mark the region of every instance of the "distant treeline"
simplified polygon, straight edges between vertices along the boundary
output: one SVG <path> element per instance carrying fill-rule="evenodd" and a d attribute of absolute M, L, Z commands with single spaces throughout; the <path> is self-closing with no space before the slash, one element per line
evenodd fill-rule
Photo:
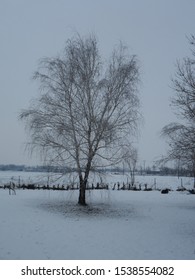
<path fill-rule="evenodd" d="M 43 165 L 37 166 L 16 165 L 14 164 L 0 164 L 0 171 L 14 171 L 35 172 L 46 172 L 65 173 L 72 172 L 76 171 L 67 167 L 61 168 L 62 167 L 50 166 Z M 181 167 L 179 168 L 172 168 L 163 166 L 163 167 L 158 168 L 154 168 L 154 166 L 152 167 L 146 167 L 145 169 L 142 167 L 138 168 L 134 171 L 135 175 L 156 175 L 167 176 L 169 175 L 181 177 L 182 176 L 188 176 L 193 177 L 193 175 L 191 171 L 187 169 Z M 110 172 L 122 174 L 130 172 L 129 171 L 129 170 L 125 168 L 117 167 L 113 167 L 111 168 L 106 168 L 98 169 L 99 172 Z"/>
<path fill-rule="evenodd" d="M 146 168 L 144 173 L 147 175 L 153 175 L 170 176 L 187 177 L 193 177 L 193 171 L 190 170 L 185 168 L 179 167 L 181 168 L 173 168 L 167 167 L 163 166 L 165 167 L 161 167 L 157 170 L 153 170 L 155 169 L 148 167 Z M 142 171 L 138 173 L 140 174 L 143 173 L 143 169 Z"/>
<path fill-rule="evenodd" d="M 5 164 L 1 165 L 0 166 L 0 170 L 3 171 L 16 171 L 33 172 L 48 172 L 52 169 L 53 170 L 56 168 L 52 167 L 54 168 L 46 166 L 31 166 L 21 165 L 9 164 L 3 165 Z"/>

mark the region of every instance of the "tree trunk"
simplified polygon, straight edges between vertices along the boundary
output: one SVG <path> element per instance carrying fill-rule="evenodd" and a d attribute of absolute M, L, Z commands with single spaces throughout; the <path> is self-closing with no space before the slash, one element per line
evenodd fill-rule
<path fill-rule="evenodd" d="M 84 178 L 83 178 L 82 174 L 79 175 L 80 185 L 79 194 L 79 198 L 78 203 L 81 205 L 85 206 L 87 205 L 86 202 L 86 195 L 85 197 L 86 192 L 86 188 L 87 184 L 90 171 L 91 165 L 92 160 L 93 156 L 89 156 L 85 171 Z"/>
<path fill-rule="evenodd" d="M 86 191 L 86 182 L 82 179 L 84 178 L 80 177 L 80 181 L 79 194 L 79 198 L 78 203 L 83 206 L 84 206 L 88 205 L 86 203 L 86 195 L 85 197 Z"/>

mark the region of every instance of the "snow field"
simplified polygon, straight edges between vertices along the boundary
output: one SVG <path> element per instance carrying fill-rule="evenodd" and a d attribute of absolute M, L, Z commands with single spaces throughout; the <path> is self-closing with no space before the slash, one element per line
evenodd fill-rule
<path fill-rule="evenodd" d="M 0 189 L 0 259 L 82 259 L 168 259 L 195 259 L 195 196 L 187 193 L 174 191 L 167 194 L 162 194 L 158 191 L 146 192 L 99 190 L 87 191 L 87 197 L 88 207 L 77 206 L 78 191 L 26 190 L 17 190 L 15 195 L 9 195 L 8 190 Z"/>

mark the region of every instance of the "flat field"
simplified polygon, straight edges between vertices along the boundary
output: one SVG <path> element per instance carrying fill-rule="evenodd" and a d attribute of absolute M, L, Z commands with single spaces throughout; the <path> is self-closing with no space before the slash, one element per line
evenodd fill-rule
<path fill-rule="evenodd" d="M 61 191 L 45 190 L 28 190 L 16 189 L 16 195 L 9 195 L 8 189 L 0 189 L 0 259 L 76 259 L 140 259 L 144 260 L 151 259 L 195 259 L 195 195 L 190 194 L 186 191 L 180 193 L 175 189 L 180 186 L 181 180 L 174 177 L 155 177 L 156 189 L 168 187 L 172 189 L 168 194 L 161 194 L 159 190 L 146 191 L 111 190 L 87 190 L 87 198 L 88 206 L 82 207 L 77 204 L 78 190 Z M 119 175 L 109 174 L 105 178 L 111 185 L 115 182 L 128 179 Z M 143 176 L 142 183 L 146 182 L 153 187 L 154 177 Z M 182 183 L 192 189 L 192 178 L 183 178 Z M 0 179 L 0 184 L 5 183 L 5 174 Z M 14 173 L 17 178 L 23 175 Z M 141 182 L 141 178 L 136 178 L 137 181 Z"/>

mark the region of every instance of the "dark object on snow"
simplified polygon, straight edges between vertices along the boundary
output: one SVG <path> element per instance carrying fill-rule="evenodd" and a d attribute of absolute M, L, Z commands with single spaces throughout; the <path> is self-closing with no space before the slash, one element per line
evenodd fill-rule
<path fill-rule="evenodd" d="M 145 188 L 144 191 L 152 191 L 154 189 L 150 188 Z"/>
<path fill-rule="evenodd" d="M 184 187 L 179 187 L 178 186 L 177 191 L 186 191 L 186 188 Z"/>
<path fill-rule="evenodd" d="M 168 194 L 170 190 L 171 189 L 166 188 L 161 190 L 161 194 Z"/>
<path fill-rule="evenodd" d="M 188 190 L 190 194 L 195 194 L 195 189 L 190 189 L 192 190 Z"/>

